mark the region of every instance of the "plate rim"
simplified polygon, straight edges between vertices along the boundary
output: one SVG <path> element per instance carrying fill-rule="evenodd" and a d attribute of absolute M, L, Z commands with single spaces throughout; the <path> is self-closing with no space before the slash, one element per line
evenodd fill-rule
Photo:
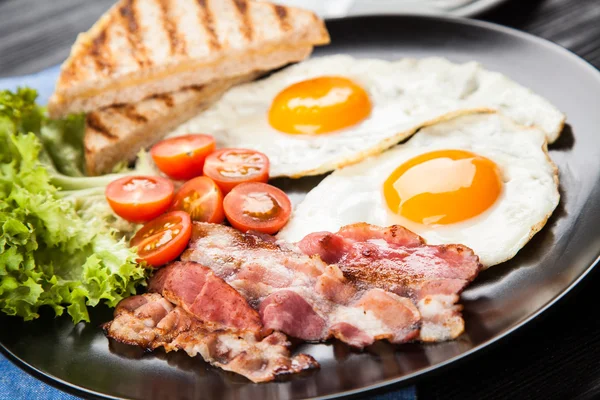
<path fill-rule="evenodd" d="M 353 11 L 354 4 L 351 5 L 347 14 L 342 17 L 328 17 L 328 19 L 332 19 L 347 18 L 363 16 L 393 16 L 398 15 L 409 16 L 416 15 L 420 16 L 459 17 L 474 17 L 489 11 L 496 7 L 508 2 L 510 0 L 477 0 L 473 3 L 456 7 L 448 11 L 444 11 L 440 14 L 435 14 L 436 10 L 440 10 L 432 6 L 425 6 L 421 11 L 417 10 L 413 11 L 402 11 L 402 5 L 398 5 L 398 9 L 394 7 L 391 12 L 384 11 L 372 12 L 361 12 Z M 370 0 L 362 0 L 362 2 L 367 2 Z"/>
<path fill-rule="evenodd" d="M 477 353 L 488 349 L 493 345 L 497 345 L 507 337 L 543 314 L 550 308 L 559 302 L 587 277 L 590 273 L 600 262 L 600 248 L 595 258 L 587 268 L 572 282 L 558 294 L 537 310 L 526 318 L 513 326 L 506 329 L 497 335 L 465 352 L 439 363 L 397 378 L 392 378 L 373 384 L 324 396 L 319 396 L 318 399 L 330 399 L 357 395 L 384 389 L 401 383 L 405 386 L 409 386 L 419 379 L 434 372 L 442 372 L 452 364 L 463 361 Z M 535 44 L 568 58 L 593 74 L 600 85 L 600 70 L 589 62 L 568 49 L 551 41 L 517 29 L 492 22 L 451 15 L 440 15 L 406 14 L 397 13 L 393 14 L 364 14 L 333 18 L 326 18 L 326 23 L 339 21 L 373 19 L 421 19 L 433 21 L 442 21 L 464 26 L 482 28 L 518 38 Z M 7 348 L 0 341 L 0 352 L 10 361 L 22 370 L 37 379 L 69 394 L 101 399 L 123 399 L 116 397 L 81 387 L 42 371 L 36 368 L 20 358 Z M 488 4 L 481 4 L 490 8 L 506 0 L 490 0 Z"/>

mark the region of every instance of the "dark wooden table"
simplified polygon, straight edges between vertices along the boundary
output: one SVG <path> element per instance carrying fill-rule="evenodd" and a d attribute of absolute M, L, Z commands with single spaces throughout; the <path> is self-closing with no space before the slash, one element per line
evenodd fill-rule
<path fill-rule="evenodd" d="M 585 399 L 600 398 L 600 297 L 595 297 L 600 290 L 600 272 L 597 268 L 574 292 L 535 321 L 491 348 L 439 373 L 417 382 L 419 399 L 504 399 L 508 398 L 521 399 Z M 77 33 L 86 30 L 109 5 L 113 0 L 0 0 L 0 77 L 34 72 L 64 60 Z M 514 27 L 551 40 L 573 51 L 600 68 L 600 0 L 514 0 L 478 18 Z"/>

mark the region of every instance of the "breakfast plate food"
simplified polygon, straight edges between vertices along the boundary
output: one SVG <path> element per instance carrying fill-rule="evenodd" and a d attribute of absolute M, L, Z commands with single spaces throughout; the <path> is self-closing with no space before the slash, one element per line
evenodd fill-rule
<path fill-rule="evenodd" d="M 164 73 L 164 58 L 141 51 L 135 39 L 106 22 L 112 18 L 132 18 L 126 5 L 78 40 L 49 108 L 57 116 L 72 111 L 86 111 L 85 121 L 48 122 L 38 137 L 49 145 L 57 128 L 82 133 L 88 174 L 118 171 L 104 191 L 106 176 L 68 178 L 51 171 L 59 197 L 73 200 L 86 219 L 91 231 L 100 223 L 93 218 L 110 209 L 134 224 L 112 216 L 115 230 L 132 233 L 131 242 L 146 266 L 158 267 L 148 281 L 128 248 L 103 233 L 90 237 L 92 250 L 84 265 L 80 288 L 49 280 L 46 287 L 61 287 L 54 296 L 40 297 L 56 311 L 70 314 L 53 319 L 52 309 L 13 302 L 25 289 L 2 299 L 3 310 L 22 317 L 0 315 L 2 351 L 37 377 L 77 394 L 108 398 L 299 398 L 347 395 L 413 379 L 480 350 L 532 320 L 570 290 L 597 263 L 600 232 L 594 218 L 600 211 L 600 141 L 595 133 L 600 120 L 596 110 L 600 73 L 559 46 L 512 30 L 477 21 L 415 16 L 357 17 L 327 21 L 325 27 L 299 10 L 273 8 L 274 13 L 241 1 L 258 20 L 278 17 L 280 30 L 256 26 L 230 42 L 232 48 L 209 41 L 212 51 L 195 53 L 167 34 L 163 50 L 177 53 L 175 72 Z M 214 63 L 233 57 L 243 61 L 246 48 L 252 48 L 245 63 L 231 63 L 213 78 L 195 77 L 191 87 L 177 87 L 192 68 L 203 68 L 215 75 Z M 269 70 L 297 60 L 301 62 L 256 80 L 256 69 Z M 52 266 L 75 263 L 47 247 Z M 63 158 L 52 160 L 65 175 L 70 152 L 62 152 Z M 123 60 L 109 57 L 120 45 L 131 50 Z M 79 255 L 76 241 L 67 241 L 62 252 Z M 102 85 L 89 85 L 84 76 L 101 73 Z M 260 52 L 267 37 L 277 57 Z M 8 274 L 21 262 L 11 249 Z M 131 103 L 113 104 L 121 88 Z M 128 200 L 128 193 L 146 193 L 135 204 Z M 144 281 L 149 285 L 135 294 L 132 284 Z M 307 113 L 293 105 L 315 107 L 319 113 Z M 135 180 L 123 161 L 135 162 Z M 112 208 L 89 205 L 106 198 Z M 218 12 L 206 26 L 220 26 Z M 14 139 L 23 160 L 25 143 Z M 252 178 L 240 184 L 240 171 Z M 187 155 L 200 163 L 179 161 Z M 57 150 L 70 149 L 73 139 Z M 223 6 L 222 13 L 239 11 Z M 116 264 L 125 253 L 126 264 Z M 32 180 L 19 177 L 26 187 Z M 137 150 L 152 146 L 148 154 Z"/>

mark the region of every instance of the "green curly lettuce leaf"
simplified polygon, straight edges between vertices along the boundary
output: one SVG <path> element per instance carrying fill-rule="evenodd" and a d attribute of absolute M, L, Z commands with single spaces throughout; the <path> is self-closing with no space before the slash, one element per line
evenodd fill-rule
<path fill-rule="evenodd" d="M 105 185 L 122 174 L 93 178 L 83 177 L 83 153 L 81 149 L 82 116 L 74 116 L 62 121 L 47 120 L 44 109 L 35 104 L 36 92 L 29 89 L 21 89 L 15 93 L 0 91 L 0 310 L 9 315 L 16 315 L 28 320 L 37 318 L 40 306 L 50 306 L 58 316 L 66 310 L 75 323 L 89 320 L 87 307 L 103 302 L 113 307 L 122 299 L 135 293 L 137 285 L 144 284 L 146 275 L 144 268 L 135 261 L 137 257 L 122 236 L 136 228 L 113 215 L 103 195 Z"/>

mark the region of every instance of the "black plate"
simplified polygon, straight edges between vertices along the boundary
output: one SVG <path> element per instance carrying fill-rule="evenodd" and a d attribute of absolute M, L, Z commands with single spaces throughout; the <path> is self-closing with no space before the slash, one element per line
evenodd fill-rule
<path fill-rule="evenodd" d="M 487 271 L 463 294 L 467 332 L 454 342 L 429 345 L 405 345 L 395 348 L 382 342 L 362 353 L 351 352 L 341 344 L 305 345 L 299 350 L 312 354 L 321 364 L 321 370 L 281 382 L 255 385 L 240 377 L 211 368 L 198 357 L 192 359 L 182 354 L 144 354 L 135 348 L 110 344 L 98 326 L 111 318 L 111 310 L 100 308 L 93 310 L 92 324 L 73 326 L 68 318 L 53 319 L 47 314 L 37 321 L 25 323 L 16 318 L 0 317 L 0 342 L 6 354 L 36 376 L 80 395 L 152 399 L 184 399 L 295 398 L 349 394 L 409 380 L 451 363 L 491 344 L 534 318 L 565 294 L 589 272 L 600 253 L 600 74 L 595 69 L 564 49 L 543 40 L 509 29 L 477 21 L 408 16 L 360 17 L 328 21 L 333 44 L 316 50 L 315 56 L 344 52 L 359 57 L 391 59 L 409 56 L 442 56 L 457 62 L 477 60 L 490 69 L 502 72 L 546 97 L 568 114 L 569 125 L 558 143 L 552 146 L 551 155 L 560 168 L 562 201 L 547 226 L 511 261 Z M 299 182 L 305 186 L 314 183 L 310 181 Z"/>

